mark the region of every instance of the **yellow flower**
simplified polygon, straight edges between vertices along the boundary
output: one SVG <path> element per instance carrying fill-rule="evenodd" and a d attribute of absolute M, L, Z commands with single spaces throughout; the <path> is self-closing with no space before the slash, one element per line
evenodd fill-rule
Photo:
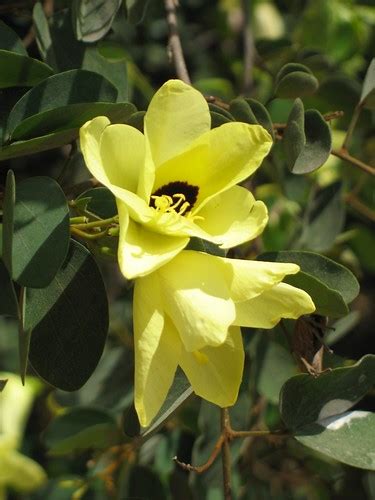
<path fill-rule="evenodd" d="M 42 486 L 47 480 L 47 476 L 44 470 L 37 462 L 17 451 L 21 443 L 25 424 L 33 402 L 35 397 L 42 387 L 39 381 L 31 377 L 27 377 L 25 386 L 23 386 L 18 376 L 11 373 L 1 373 L 0 379 L 9 379 L 4 389 L 0 394 L 0 499 L 2 492 L 5 497 L 5 491 L 8 486 L 19 492 L 30 492 Z"/>
<path fill-rule="evenodd" d="M 96 179 L 111 190 L 116 197 L 120 221 L 119 262 L 123 275 L 129 279 L 146 275 L 168 262 L 186 246 L 192 236 L 201 238 L 229 248 L 250 240 L 262 232 L 267 222 L 267 209 L 263 203 L 255 200 L 247 189 L 235 185 L 254 173 L 273 144 L 270 135 L 261 126 L 235 122 L 210 130 L 210 114 L 206 100 L 198 91 L 178 80 L 170 80 L 160 88 L 153 98 L 146 113 L 144 123 L 144 135 L 133 127 L 123 124 L 111 125 L 107 117 L 98 117 L 86 123 L 80 130 L 81 149 L 88 168 Z"/>
<path fill-rule="evenodd" d="M 309 295 L 302 290 L 281 282 L 286 275 L 298 272 L 300 268 L 296 264 L 261 262 L 222 258 L 199 252 L 184 250 L 171 261 L 150 275 L 137 279 L 135 283 L 133 312 L 135 344 L 135 406 L 142 426 L 147 426 L 158 412 L 172 383 L 177 366 L 181 366 L 197 395 L 221 407 L 235 404 L 242 376 L 244 357 L 240 326 L 269 329 L 276 325 L 281 318 L 297 318 L 302 315 L 312 313 L 315 307 Z"/>

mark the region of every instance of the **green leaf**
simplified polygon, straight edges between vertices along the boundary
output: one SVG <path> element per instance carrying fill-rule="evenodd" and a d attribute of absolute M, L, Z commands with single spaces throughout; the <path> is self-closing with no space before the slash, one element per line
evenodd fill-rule
<path fill-rule="evenodd" d="M 79 203 L 80 200 L 86 199 L 87 201 L 85 204 L 85 210 L 96 215 L 99 218 L 104 219 L 112 217 L 117 214 L 117 208 L 116 201 L 114 196 L 110 190 L 104 187 L 95 188 L 89 189 L 80 194 L 78 198 L 75 201 Z"/>
<path fill-rule="evenodd" d="M 0 48 L 4 50 L 20 54 L 21 55 L 27 56 L 27 52 L 23 45 L 21 40 L 15 32 L 8 26 L 4 22 L 0 20 Z"/>
<path fill-rule="evenodd" d="M 0 391 L 1 393 L 4 389 L 7 383 L 7 379 L 3 380 L 4 379 L 0 379 Z"/>
<path fill-rule="evenodd" d="M 14 222 L 13 239 L 11 245 L 11 261 L 6 261 L 7 266 L 13 280 L 21 285 L 36 288 L 43 288 L 51 282 L 64 261 L 68 250 L 69 242 L 69 210 L 65 196 L 59 185 L 53 179 L 46 177 L 33 177 L 22 181 L 16 187 L 16 199 L 13 218 Z M 10 216 L 4 209 L 4 222 L 7 222 Z"/>
<path fill-rule="evenodd" d="M 78 117 L 78 113 L 85 111 L 89 115 L 89 108 L 95 103 L 114 103 L 117 98 L 117 89 L 103 77 L 95 73 L 84 70 L 71 70 L 50 77 L 25 94 L 14 106 L 9 116 L 7 128 L 8 137 L 15 139 L 22 139 L 45 134 L 56 131 L 56 129 L 68 129 L 77 127 L 77 123 L 83 123 Z M 87 104 L 76 109 L 69 106 Z M 52 120 L 52 124 L 48 126 L 48 120 Z M 51 113 L 43 115 L 46 111 Z M 31 120 L 31 124 L 26 120 Z"/>
<path fill-rule="evenodd" d="M 16 318 L 18 317 L 18 302 L 13 283 L 10 277 L 7 269 L 2 260 L 0 260 L 0 315 L 4 315 L 9 316 Z"/>
<path fill-rule="evenodd" d="M 244 98 L 236 98 L 230 102 L 229 109 L 230 112 L 234 117 L 237 121 L 239 121 L 251 124 L 257 124 L 258 122 L 248 103 L 246 102 Z"/>
<path fill-rule="evenodd" d="M 4 50 L 0 50 L 0 89 L 11 87 L 30 86 L 34 86 L 53 74 L 52 68 L 40 61 L 17 53 Z"/>
<path fill-rule="evenodd" d="M 257 260 L 276 262 L 293 262 L 300 266 L 301 271 L 295 275 L 287 276 L 284 281 L 294 286 L 304 289 L 312 298 L 317 308 L 316 312 L 324 316 L 331 316 L 335 317 L 344 316 L 348 311 L 346 304 L 350 303 L 359 293 L 359 285 L 357 280 L 353 274 L 345 267 L 324 256 L 312 252 L 302 251 L 282 251 L 266 253 L 258 256 Z"/>
<path fill-rule="evenodd" d="M 94 42 L 99 40 L 104 37 L 111 27 L 116 14 L 121 4 L 121 0 L 92 0 L 88 3 L 87 0 L 73 0 L 72 5 L 72 19 L 73 25 L 77 39 L 86 42 Z"/>
<path fill-rule="evenodd" d="M 272 138 L 274 138 L 274 134 L 272 122 L 270 115 L 268 111 L 263 104 L 258 101 L 254 99 L 249 98 L 245 98 L 245 100 L 248 104 L 256 119 L 258 124 L 262 125 L 270 134 Z"/>
<path fill-rule="evenodd" d="M 9 170 L 7 174 L 4 197 L 3 204 L 3 215 L 2 238 L 2 259 L 11 277 L 12 275 L 12 251 L 14 227 L 14 211 L 16 196 L 16 188 L 15 179 L 13 171 Z"/>
<path fill-rule="evenodd" d="M 178 369 L 171 387 L 165 400 L 160 410 L 152 422 L 150 426 L 144 429 L 141 434 L 144 437 L 149 435 L 159 428 L 172 413 L 192 395 L 193 391 L 188 380 L 182 370 Z"/>
<path fill-rule="evenodd" d="M 228 111 L 222 107 L 217 105 L 213 103 L 208 103 L 208 105 L 210 112 L 213 112 L 219 114 L 228 119 L 228 121 L 235 121 L 235 119 L 233 115 Z"/>
<path fill-rule="evenodd" d="M 375 109 L 375 58 L 373 58 L 367 71 L 363 85 L 362 90 L 360 101 L 360 105 L 366 108 Z"/>
<path fill-rule="evenodd" d="M 295 437 L 300 442 L 306 446 L 322 453 L 343 463 L 366 470 L 375 470 L 375 459 L 374 455 L 375 443 L 375 412 L 358 411 L 352 411 L 311 424 L 299 430 Z"/>
<path fill-rule="evenodd" d="M 35 371 L 45 380 L 52 385 L 67 391 L 77 390 L 86 382 L 94 370 L 102 354 L 108 329 L 108 302 L 103 280 L 96 264 L 90 253 L 79 243 L 72 241 L 66 260 L 52 282 L 45 289 L 27 289 L 25 316 L 25 327 L 32 330 L 29 359 Z"/>
<path fill-rule="evenodd" d="M 203 252 L 213 255 L 221 257 L 225 257 L 226 251 L 215 244 L 206 240 L 200 239 L 202 238 L 192 237 L 189 242 L 186 248 L 187 249 Z"/>
<path fill-rule="evenodd" d="M 77 407 L 57 416 L 48 426 L 43 435 L 43 436 L 50 455 L 57 456 L 80 452 L 89 449 L 106 449 L 118 442 L 120 438 L 120 432 L 113 417 L 106 411 L 93 408 Z"/>
<path fill-rule="evenodd" d="M 310 250 L 323 251 L 330 249 L 334 243 L 335 239 L 344 227 L 346 210 L 343 198 L 343 186 L 341 181 L 329 185 L 320 191 L 309 204 L 307 208 L 307 216 L 304 221 L 302 234 L 299 241 L 299 245 Z"/>
<path fill-rule="evenodd" d="M 127 17 L 130 23 L 134 24 L 138 24 L 142 22 L 145 16 L 146 12 L 149 2 L 149 0 L 125 0 L 125 3 L 127 11 Z"/>
<path fill-rule="evenodd" d="M 82 69 L 94 72 L 99 74 L 105 78 L 115 86 L 118 92 L 117 102 L 123 102 L 127 100 L 128 96 L 127 60 L 121 59 L 123 60 L 114 59 L 106 57 L 104 53 L 106 52 L 95 47 L 88 46 L 85 51 L 82 63 Z"/>
<path fill-rule="evenodd" d="M 287 125 L 283 137 L 283 143 L 288 165 L 291 171 L 296 174 L 305 174 L 317 169 L 325 163 L 331 153 L 332 143 L 330 129 L 323 117 L 317 110 L 309 110 L 305 112 L 301 99 L 296 99 L 288 119 Z"/>
<path fill-rule="evenodd" d="M 296 375 L 288 380 L 284 385 L 280 394 L 280 413 L 288 429 L 298 429 L 306 425 L 335 416 L 347 411 L 360 401 L 375 384 L 375 355 L 366 355 L 354 365 L 347 367 L 341 367 L 326 372 L 315 378 L 307 374 Z"/>
<path fill-rule="evenodd" d="M 282 67 L 276 77 L 275 85 L 276 83 L 275 96 L 281 98 L 296 98 L 310 95 L 316 92 L 319 86 L 319 82 L 312 73 L 310 69 L 301 64 L 295 63 L 288 63 Z"/>

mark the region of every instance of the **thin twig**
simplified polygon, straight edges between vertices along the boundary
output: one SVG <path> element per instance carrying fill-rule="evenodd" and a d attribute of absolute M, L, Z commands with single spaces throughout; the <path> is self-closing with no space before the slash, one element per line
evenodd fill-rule
<path fill-rule="evenodd" d="M 242 0 L 243 24 L 242 30 L 243 42 L 243 93 L 246 94 L 250 92 L 252 88 L 253 84 L 253 69 L 255 56 L 255 52 L 254 41 L 250 25 L 250 0 Z"/>
<path fill-rule="evenodd" d="M 166 17 L 169 29 L 169 48 L 171 56 L 173 60 L 178 78 L 190 85 L 191 81 L 186 65 L 181 43 L 178 30 L 178 25 L 176 12 L 177 0 L 164 0 L 166 12 Z"/>
<path fill-rule="evenodd" d="M 375 175 L 375 168 L 350 155 L 345 149 L 334 149 L 330 153 L 337 157 L 338 157 L 343 160 L 350 163 L 355 166 L 359 168 L 367 173 L 371 175 Z"/>
<path fill-rule="evenodd" d="M 341 117 L 344 115 L 344 111 L 338 110 L 340 111 L 335 111 L 327 113 L 323 115 L 324 120 L 328 122 Z M 288 123 L 273 123 L 273 126 L 274 130 L 278 131 L 282 131 L 286 128 L 287 124 Z"/>
<path fill-rule="evenodd" d="M 225 437 L 221 434 L 214 446 L 213 450 L 208 459 L 203 465 L 199 466 L 195 466 L 179 461 L 176 456 L 173 458 L 174 462 L 180 466 L 183 470 L 195 472 L 199 474 L 204 472 L 209 469 L 209 468 L 214 462 L 218 456 L 222 448 L 223 442 Z"/>
<path fill-rule="evenodd" d="M 224 500 L 232 500 L 231 487 L 231 459 L 230 446 L 231 434 L 232 430 L 230 424 L 230 418 L 228 408 L 222 408 L 221 411 L 221 424 L 222 434 L 224 438 L 222 446 L 222 460 L 223 480 Z"/>

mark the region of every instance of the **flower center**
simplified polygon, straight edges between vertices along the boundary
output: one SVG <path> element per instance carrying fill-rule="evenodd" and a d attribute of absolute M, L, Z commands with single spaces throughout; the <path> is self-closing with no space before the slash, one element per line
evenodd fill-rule
<path fill-rule="evenodd" d="M 199 187 L 191 185 L 186 182 L 175 181 L 162 186 L 155 191 L 151 196 L 150 205 L 152 207 L 157 211 L 163 213 L 170 212 L 174 212 L 180 215 L 188 215 L 196 202 L 199 190 Z"/>

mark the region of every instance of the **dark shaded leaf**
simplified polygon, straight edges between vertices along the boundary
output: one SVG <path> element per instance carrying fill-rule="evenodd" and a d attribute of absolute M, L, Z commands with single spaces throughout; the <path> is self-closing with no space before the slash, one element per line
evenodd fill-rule
<path fill-rule="evenodd" d="M 116 14 L 121 4 L 121 0 L 92 0 L 88 3 L 87 0 L 73 0 L 72 5 L 72 18 L 73 26 L 77 39 L 86 42 L 94 42 L 99 40 L 104 37 L 111 27 Z"/>
<path fill-rule="evenodd" d="M 173 383 L 163 404 L 162 407 L 152 422 L 150 426 L 144 429 L 141 434 L 144 437 L 149 435 L 159 428 L 171 415 L 178 407 L 186 401 L 186 399 L 192 395 L 193 391 L 188 380 L 182 370 L 178 369 L 175 376 Z"/>
<path fill-rule="evenodd" d="M 108 412 L 94 408 L 77 407 L 57 416 L 49 425 L 44 433 L 44 440 L 48 448 L 51 455 L 63 455 L 90 449 L 104 449 L 109 447 L 118 442 L 120 435 L 119 430 L 113 417 Z"/>
<path fill-rule="evenodd" d="M 228 119 L 228 121 L 234 121 L 235 119 L 233 115 L 228 111 L 222 107 L 217 105 L 213 103 L 208 103 L 209 108 L 210 112 L 214 112 L 222 115 Z"/>
<path fill-rule="evenodd" d="M 86 200 L 85 205 L 85 210 L 94 214 L 99 218 L 104 219 L 112 217 L 117 214 L 117 210 L 116 201 L 114 196 L 110 190 L 104 187 L 97 188 L 89 189 L 80 194 L 76 201 L 78 204 L 80 200 Z"/>
<path fill-rule="evenodd" d="M 317 251 L 324 251 L 330 249 L 334 242 L 337 235 L 342 231 L 345 221 L 345 215 L 346 211 L 343 196 L 343 184 L 339 181 L 326 187 L 320 191 L 311 202 L 307 208 L 307 216 L 304 221 L 302 234 L 299 243 L 302 247 Z"/>
<path fill-rule="evenodd" d="M 86 382 L 94 370 L 102 354 L 108 329 L 108 306 L 105 288 L 100 272 L 90 253 L 78 243 L 73 240 L 66 260 L 53 281 L 45 289 L 27 289 L 25 316 L 25 328 L 32 330 L 29 359 L 36 372 L 50 384 L 67 391 L 77 390 Z"/>
<path fill-rule="evenodd" d="M 7 379 L 3 380 L 2 378 L 0 381 L 0 391 L 1 393 L 4 389 L 7 383 Z"/>
<path fill-rule="evenodd" d="M 0 260 L 0 315 L 4 315 L 9 316 L 16 318 L 18 317 L 18 302 L 13 283 L 10 277 L 7 269 L 2 260 Z"/>
<path fill-rule="evenodd" d="M 347 367 L 342 367 L 323 373 L 317 378 L 307 374 L 296 375 L 288 380 L 284 385 L 280 394 L 280 413 L 288 429 L 298 429 L 306 425 L 346 412 L 365 396 L 375 383 L 375 355 L 366 355 L 354 365 Z"/>
<path fill-rule="evenodd" d="M 52 68 L 40 61 L 17 53 L 4 50 L 0 50 L 0 88 L 31 86 L 36 85 L 53 74 Z"/>
<path fill-rule="evenodd" d="M 2 259 L 11 277 L 12 275 L 12 251 L 14 227 L 14 211 L 16 196 L 16 188 L 15 179 L 13 171 L 9 170 L 7 174 L 3 204 L 3 215 L 2 238 Z"/>
<path fill-rule="evenodd" d="M 16 202 L 14 208 L 14 229 L 11 254 L 11 266 L 7 268 L 11 272 L 12 279 L 21 285 L 36 288 L 43 288 L 51 282 L 64 261 L 68 250 L 70 233 L 69 228 L 69 210 L 65 196 L 60 187 L 53 179 L 46 177 L 34 177 L 21 181 L 16 187 Z M 5 214 L 5 220 L 9 217 Z"/>
<path fill-rule="evenodd" d="M 270 115 L 268 111 L 263 104 L 258 101 L 254 99 L 247 98 L 245 99 L 253 113 L 258 123 L 264 127 L 270 134 L 272 138 L 274 138 L 274 134 L 272 122 Z"/>
<path fill-rule="evenodd" d="M 27 56 L 27 52 L 23 45 L 21 40 L 15 32 L 6 24 L 0 20 L 0 49 L 16 53 L 22 55 Z"/>
<path fill-rule="evenodd" d="M 98 74 L 84 70 L 72 70 L 52 76 L 28 92 L 16 103 L 9 116 L 7 128 L 7 136 L 19 139 L 30 135 L 30 126 L 23 130 L 24 122 L 28 119 L 36 120 L 39 125 L 40 117 L 34 116 L 53 110 L 52 116 L 54 120 L 58 120 L 55 116 L 58 112 L 61 116 L 56 127 L 67 129 L 77 126 L 77 123 L 70 127 L 71 117 L 68 106 L 80 104 L 87 104 L 88 109 L 92 103 L 115 103 L 117 98 L 117 90 L 112 84 Z M 34 136 L 41 135 L 54 131 L 55 128 L 44 125 L 44 129 L 38 133 L 34 131 Z M 67 121 L 63 119 L 67 112 Z M 51 114 L 45 116 L 51 119 Z"/>
<path fill-rule="evenodd" d="M 210 111 L 211 119 L 211 127 L 212 129 L 220 126 L 226 123 L 228 123 L 232 121 L 233 120 L 230 120 L 222 114 L 220 112 L 220 114 L 213 111 Z"/>
<path fill-rule="evenodd" d="M 144 111 L 139 111 L 132 114 L 127 118 L 126 123 L 127 124 L 137 129 L 141 132 L 144 133 L 144 119 L 146 112 Z"/>
<path fill-rule="evenodd" d="M 221 257 L 225 257 L 226 251 L 215 244 L 206 240 L 200 238 L 192 237 L 189 242 L 186 248 L 187 249 L 203 252 L 213 255 L 219 256 Z"/>
<path fill-rule="evenodd" d="M 48 62 L 53 68 L 57 68 L 54 52 L 54 48 L 52 42 L 48 20 L 45 13 L 42 5 L 40 1 L 35 3 L 33 10 L 33 20 L 36 38 L 37 45 L 40 53 L 44 61 Z"/>
<path fill-rule="evenodd" d="M 363 85 L 362 90 L 360 101 L 360 104 L 364 107 L 371 109 L 375 109 L 375 57 L 371 62 L 371 63 L 367 71 Z"/>
<path fill-rule="evenodd" d="M 291 171 L 296 174 L 306 174 L 322 166 L 328 158 L 332 147 L 331 133 L 328 125 L 321 114 L 316 110 L 309 110 L 305 112 L 302 101 L 297 98 L 289 116 L 286 128 L 283 137 L 283 143 L 288 165 Z"/>

